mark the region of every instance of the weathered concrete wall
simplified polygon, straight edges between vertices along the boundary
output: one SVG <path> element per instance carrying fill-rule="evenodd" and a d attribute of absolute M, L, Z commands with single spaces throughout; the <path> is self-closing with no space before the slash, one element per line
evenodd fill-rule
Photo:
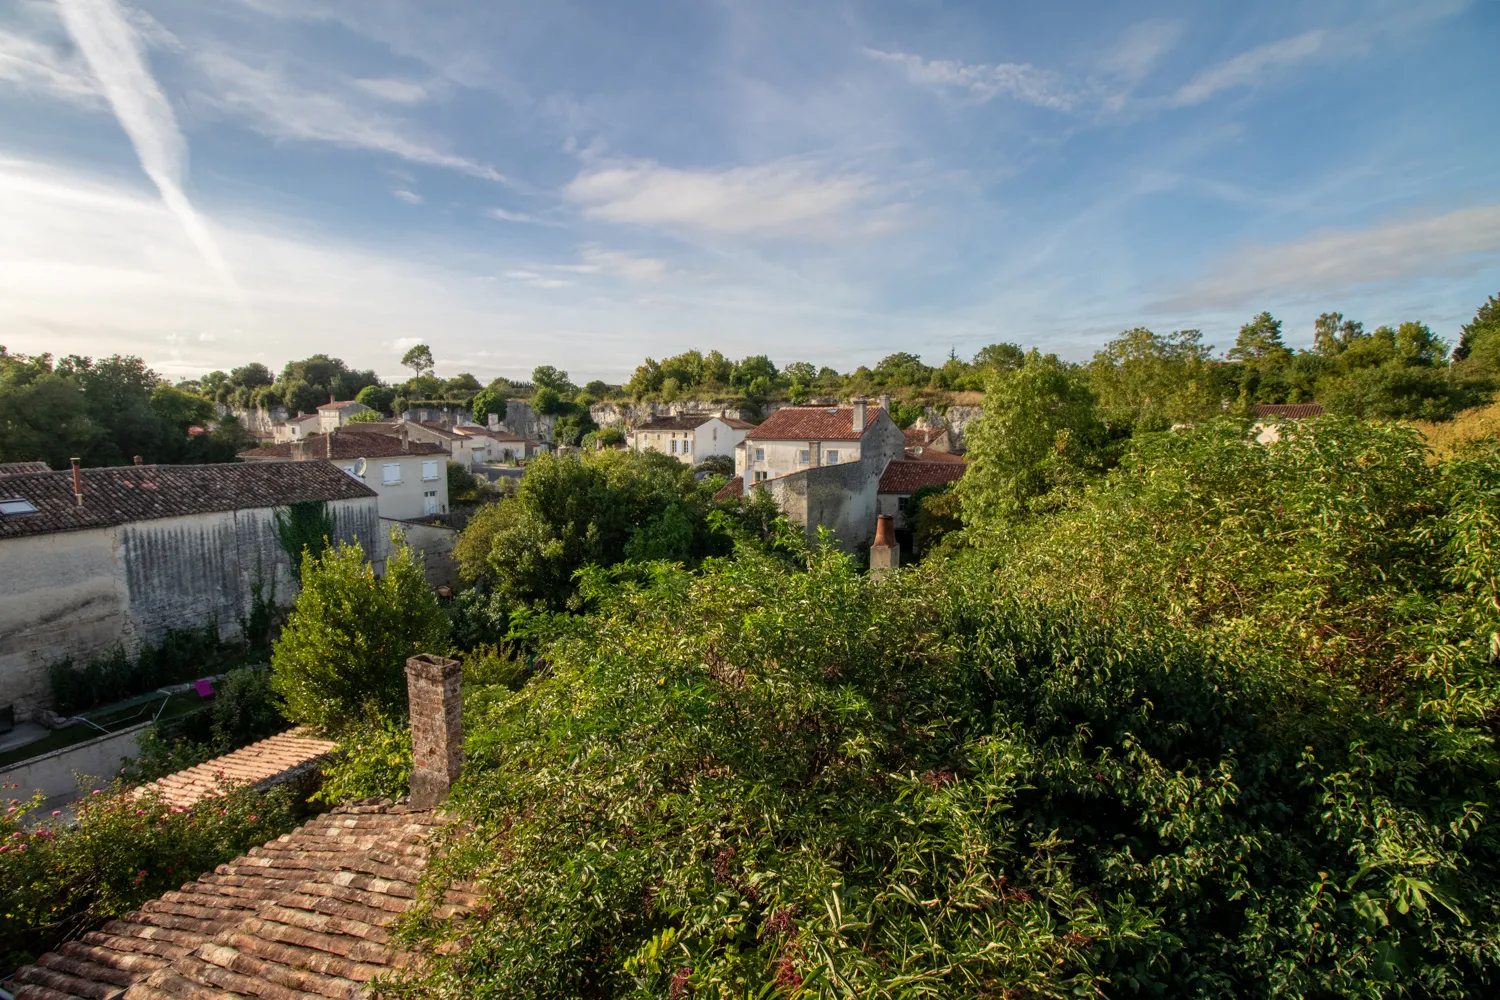
<path fill-rule="evenodd" d="M 133 656 L 142 642 L 158 643 L 170 629 L 201 628 L 214 621 L 225 640 L 240 636 L 240 619 L 250 611 L 255 585 L 263 585 L 265 597 L 287 604 L 297 593 L 289 558 L 280 545 L 272 507 L 146 521 L 92 530 L 22 537 L 0 542 L 0 703 L 16 705 L 18 718 L 27 719 L 52 703 L 47 666 L 66 659 L 85 663 L 119 643 Z M 330 502 L 338 540 L 358 540 L 367 553 L 378 553 L 379 519 L 374 498 Z"/>
<path fill-rule="evenodd" d="M 956 405 L 948 407 L 945 413 L 940 414 L 932 408 L 926 409 L 928 427 L 936 427 L 946 425 L 949 430 L 949 438 L 952 449 L 956 452 L 967 451 L 967 430 L 983 416 L 983 407 L 979 405 Z"/>
<path fill-rule="evenodd" d="M 78 792 L 75 773 L 100 780 L 94 787 L 101 787 L 117 775 L 126 757 L 134 757 L 139 753 L 138 736 L 151 723 L 143 723 L 137 726 L 65 748 L 13 765 L 12 769 L 0 775 L 0 784 L 16 783 L 19 787 L 13 790 L 10 797 L 26 798 L 37 791 L 43 792 L 54 806 Z"/>
<path fill-rule="evenodd" d="M 433 586 L 454 585 L 458 579 L 457 565 L 452 556 L 452 550 L 459 533 L 453 528 L 381 518 L 382 530 L 387 555 L 391 544 L 389 537 L 391 527 L 402 531 L 408 545 L 423 555 L 424 571 L 428 580 Z"/>

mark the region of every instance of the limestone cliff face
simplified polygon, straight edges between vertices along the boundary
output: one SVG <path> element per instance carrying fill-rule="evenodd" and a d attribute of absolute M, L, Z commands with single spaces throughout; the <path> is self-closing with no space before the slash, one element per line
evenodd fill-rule
<path fill-rule="evenodd" d="M 930 408 L 926 411 L 941 421 L 945 421 L 950 433 L 949 435 L 952 446 L 957 452 L 967 450 L 967 430 L 983 416 L 983 407 L 979 405 L 953 405 L 948 408 L 945 414 L 939 415 Z M 929 426 L 938 426 L 936 423 Z"/>
<path fill-rule="evenodd" d="M 555 430 L 556 420 L 554 416 L 540 414 L 525 401 L 508 398 L 506 406 L 506 417 L 501 423 L 502 428 L 522 437 L 549 444 L 555 443 Z"/>

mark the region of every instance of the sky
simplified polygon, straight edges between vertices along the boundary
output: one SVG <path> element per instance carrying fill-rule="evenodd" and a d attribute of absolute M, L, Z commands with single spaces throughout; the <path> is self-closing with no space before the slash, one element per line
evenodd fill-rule
<path fill-rule="evenodd" d="M 442 0 L 12 0 L 0 9 L 0 342 L 13 353 L 135 354 L 172 378 L 325 352 L 392 377 L 407 346 L 430 343 L 441 374 L 518 377 L 552 363 L 583 379 L 625 380 L 640 360 L 695 348 L 851 369 L 908 350 L 932 364 L 1004 340 L 1081 360 L 1125 328 L 1198 329 L 1222 351 L 1261 309 L 1280 317 L 1291 346 L 1308 346 L 1317 314 L 1335 309 L 1371 325 L 1422 319 L 1449 340 L 1500 282 L 1500 4 L 1489 0 L 1310 0 L 1034 3 L 927 0 Z"/>

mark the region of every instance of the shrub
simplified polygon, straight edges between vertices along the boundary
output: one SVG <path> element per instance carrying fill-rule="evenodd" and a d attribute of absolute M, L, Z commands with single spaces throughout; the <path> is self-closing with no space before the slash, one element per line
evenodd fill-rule
<path fill-rule="evenodd" d="M 183 811 L 152 796 L 136 798 L 117 784 L 86 796 L 77 803 L 77 824 L 61 823 L 56 817 L 31 826 L 28 818 L 42 806 L 41 796 L 24 803 L 13 798 L 0 821 L 0 927 L 0 965 L 9 970 L 64 940 L 109 918 L 119 916 L 293 827 L 292 800 L 284 788 L 261 794 L 240 786 Z"/>
<path fill-rule="evenodd" d="M 300 582 L 305 555 L 309 554 L 315 558 L 329 545 L 336 532 L 334 520 L 325 503 L 318 501 L 300 501 L 275 511 L 275 521 L 281 546 L 290 559 L 293 574 Z"/>
<path fill-rule="evenodd" d="M 420 555 L 404 544 L 397 544 L 386 561 L 384 576 L 376 576 L 359 545 L 345 543 L 316 556 L 303 556 L 303 589 L 272 653 L 272 689 L 285 699 L 287 718 L 334 732 L 354 722 L 402 719 L 407 713 L 405 662 L 412 655 L 446 650 L 448 624 L 423 573 Z"/>
<path fill-rule="evenodd" d="M 352 799 L 389 797 L 396 798 L 409 794 L 412 765 L 411 731 L 409 726 L 377 721 L 356 721 L 343 729 L 340 741 L 340 752 L 323 767 L 323 782 L 312 798 L 329 806 Z"/>
<path fill-rule="evenodd" d="M 49 666 L 49 679 L 57 712 L 65 716 L 88 710 L 96 706 L 130 698 L 169 684 L 180 683 L 210 674 L 227 663 L 242 659 L 254 650 L 242 644 L 222 641 L 216 621 L 201 628 L 167 631 L 159 646 L 144 642 L 133 660 L 118 643 L 103 655 L 79 667 L 68 660 Z"/>
<path fill-rule="evenodd" d="M 123 774 L 130 780 L 140 782 L 150 781 L 224 754 L 286 729 L 287 725 L 279 700 L 270 687 L 270 671 L 262 667 L 231 669 L 209 705 L 188 714 L 147 727 L 137 738 L 138 757 L 127 759 Z"/>

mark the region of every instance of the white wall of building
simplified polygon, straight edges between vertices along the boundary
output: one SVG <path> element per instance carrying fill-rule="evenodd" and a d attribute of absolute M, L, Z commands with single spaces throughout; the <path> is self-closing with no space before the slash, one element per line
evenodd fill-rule
<path fill-rule="evenodd" d="M 446 456 L 442 454 L 407 454 L 393 457 L 366 459 L 363 476 L 357 474 L 358 464 L 354 459 L 332 460 L 332 464 L 358 479 L 377 493 L 379 517 L 397 520 L 408 520 L 448 513 L 449 503 L 446 474 Z"/>

